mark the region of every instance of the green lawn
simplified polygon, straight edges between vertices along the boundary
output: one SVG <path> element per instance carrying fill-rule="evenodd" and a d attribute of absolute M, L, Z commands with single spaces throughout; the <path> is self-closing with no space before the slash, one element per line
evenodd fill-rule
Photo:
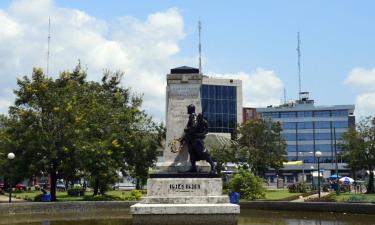
<path fill-rule="evenodd" d="M 131 194 L 131 191 L 109 191 L 106 193 L 107 197 L 102 200 L 123 200 L 127 199 Z M 30 191 L 32 192 L 12 193 L 13 197 L 26 200 L 31 201 L 33 200 L 35 196 L 36 196 L 42 193 L 39 191 Z M 80 201 L 84 200 L 84 196 L 76 197 L 72 197 L 67 195 L 67 192 L 57 192 L 56 194 L 58 202 L 59 201 Z M 85 192 L 85 196 L 92 196 L 94 192 Z"/>
<path fill-rule="evenodd" d="M 375 203 L 375 194 L 361 194 L 345 193 L 341 193 L 338 195 L 334 195 L 334 199 L 338 202 L 368 202 Z"/>
<path fill-rule="evenodd" d="M 286 189 L 282 189 L 278 190 L 268 190 L 266 191 L 266 195 L 265 200 L 275 201 L 280 200 L 282 200 L 289 197 L 294 196 L 298 196 L 302 194 L 303 193 L 288 193 L 290 192 Z"/>

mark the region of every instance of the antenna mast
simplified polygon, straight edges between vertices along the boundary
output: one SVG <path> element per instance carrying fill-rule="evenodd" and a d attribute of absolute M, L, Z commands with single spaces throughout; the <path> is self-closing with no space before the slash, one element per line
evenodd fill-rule
<path fill-rule="evenodd" d="M 298 73 L 299 89 L 299 98 L 301 101 L 301 74 L 300 59 L 301 55 L 300 48 L 300 34 L 301 33 L 297 32 L 297 36 L 298 44 L 297 48 L 298 60 Z"/>
<path fill-rule="evenodd" d="M 50 37 L 51 39 L 50 32 L 50 18 L 49 16 L 48 31 L 48 39 L 47 54 L 47 67 L 46 74 L 48 78 L 49 76 L 49 65 L 50 49 Z"/>
<path fill-rule="evenodd" d="M 198 48 L 199 52 L 199 74 L 202 74 L 202 70 L 201 59 L 201 29 L 202 29 L 201 25 L 201 21 L 199 19 L 198 23 L 199 39 L 199 44 Z"/>

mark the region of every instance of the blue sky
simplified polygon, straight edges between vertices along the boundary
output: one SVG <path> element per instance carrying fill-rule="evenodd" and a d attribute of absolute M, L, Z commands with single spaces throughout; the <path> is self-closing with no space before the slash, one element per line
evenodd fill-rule
<path fill-rule="evenodd" d="M 124 29 L 123 36 L 127 36 L 127 27 L 115 26 L 119 18 L 129 17 L 137 21 L 131 25 L 142 23 L 146 25 L 151 15 L 158 13 L 168 14 L 168 10 L 174 10 L 172 14 L 177 20 L 182 19 L 182 23 L 175 23 L 172 30 L 161 37 L 167 40 L 171 35 L 173 44 L 179 49 L 169 54 L 162 67 L 155 69 L 163 78 L 170 67 L 187 64 L 195 67 L 197 54 L 197 21 L 201 19 L 203 27 L 202 39 L 204 63 L 203 70 L 210 75 L 242 77 L 261 77 L 267 71 L 271 80 L 261 81 L 269 83 L 257 88 L 259 79 L 249 79 L 250 84 L 244 84 L 245 106 L 261 106 L 263 99 L 269 99 L 269 95 L 263 93 L 254 93 L 254 90 L 268 87 L 273 99 L 271 103 L 279 103 L 284 86 L 289 99 L 296 99 L 298 90 L 297 65 L 297 30 L 301 33 L 302 91 L 309 91 L 318 105 L 349 104 L 356 104 L 360 116 L 375 115 L 375 90 L 371 87 L 375 85 L 375 50 L 374 46 L 375 34 L 373 27 L 375 2 L 371 1 L 178 1 L 130 1 L 68 0 L 58 1 L 37 0 L 38 4 L 45 7 L 46 18 L 50 14 L 54 22 L 54 16 L 48 8 L 78 10 L 103 23 L 110 28 L 101 33 L 102 38 L 109 40 L 116 40 L 118 31 Z M 8 9 L 15 1 L 1 1 L 0 9 L 16 21 L 19 15 Z M 163 107 L 151 113 L 162 119 Z M 141 63 L 153 64 L 151 56 Z M 135 88 L 138 92 L 144 91 L 147 99 L 147 89 Z M 71 62 L 67 62 L 65 69 L 71 67 Z M 269 86 L 273 82 L 278 83 L 275 87 Z M 152 104 L 145 107 L 152 111 Z M 175 37 L 174 30 L 179 34 Z M 65 12 L 59 12 L 60 17 Z M 87 64 L 93 64 L 88 59 Z M 133 30 L 131 35 L 138 32 Z M 270 103 L 265 101 L 263 106 Z M 55 70 L 62 71 L 61 67 Z M 54 43 L 56 48 L 59 43 Z"/>

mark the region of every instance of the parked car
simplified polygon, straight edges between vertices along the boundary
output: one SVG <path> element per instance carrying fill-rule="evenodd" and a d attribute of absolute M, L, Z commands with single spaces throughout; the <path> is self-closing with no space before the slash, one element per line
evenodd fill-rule
<path fill-rule="evenodd" d="M 56 187 L 57 190 L 60 191 L 65 191 L 66 189 L 64 182 L 57 182 Z"/>
<path fill-rule="evenodd" d="M 25 191 L 27 190 L 27 188 L 24 184 L 20 183 L 17 183 L 15 186 L 15 188 L 16 190 Z"/>

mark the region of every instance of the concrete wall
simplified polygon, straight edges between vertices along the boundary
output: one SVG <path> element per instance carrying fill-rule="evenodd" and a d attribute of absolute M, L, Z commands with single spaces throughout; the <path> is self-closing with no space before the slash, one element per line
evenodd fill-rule
<path fill-rule="evenodd" d="M 363 203 L 346 203 L 324 202 L 294 202 L 272 201 L 251 201 L 247 202 L 241 202 L 240 205 L 241 209 L 246 209 L 269 210 L 279 210 L 302 211 L 327 212 L 348 213 L 371 214 L 375 214 L 375 204 L 367 203 L 369 204 Z"/>
<path fill-rule="evenodd" d="M 109 210 L 113 211 L 120 210 L 124 210 L 128 209 L 132 205 L 137 202 L 121 201 L 87 201 L 89 202 L 81 201 L 77 201 L 75 202 L 36 202 L 14 203 L 4 203 L 0 204 L 0 216 L 5 215 L 30 214 L 46 214 L 67 213 L 86 212 L 102 210 Z"/>
<path fill-rule="evenodd" d="M 0 216 L 19 215 L 24 214 L 28 215 L 33 214 L 45 214 L 68 213 L 84 212 L 105 211 L 121 211 L 128 210 L 130 206 L 137 202 L 118 201 L 104 202 L 105 201 L 89 202 L 79 201 L 81 202 L 65 202 L 45 203 L 41 202 L 11 203 L 13 204 L 4 203 L 0 204 Z M 273 210 L 307 211 L 324 212 L 328 212 L 370 214 L 375 214 L 375 204 L 367 203 L 342 203 L 320 202 L 293 202 L 271 201 L 251 201 L 247 202 L 241 202 L 240 205 L 241 209 Z"/>

